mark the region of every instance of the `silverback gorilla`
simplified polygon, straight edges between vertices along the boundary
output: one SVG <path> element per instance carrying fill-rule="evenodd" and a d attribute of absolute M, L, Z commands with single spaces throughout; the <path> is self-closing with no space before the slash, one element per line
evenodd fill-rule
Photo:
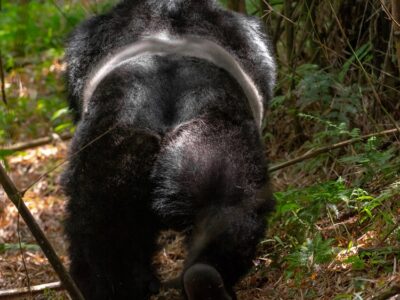
<path fill-rule="evenodd" d="M 274 206 L 269 186 L 268 173 L 260 131 L 264 108 L 271 97 L 275 76 L 275 67 L 270 48 L 261 24 L 257 19 L 225 10 L 214 0 L 123 0 L 108 13 L 85 20 L 72 34 L 68 43 L 66 53 L 69 102 L 77 120 L 77 129 L 70 148 L 69 164 L 62 177 L 62 184 L 68 198 L 66 232 L 70 242 L 71 273 L 86 299 L 146 299 L 158 289 L 159 283 L 152 266 L 152 257 L 156 249 L 156 239 L 160 230 L 170 228 L 184 232 L 187 238 L 188 254 L 180 280 L 184 295 L 189 300 L 235 299 L 234 284 L 250 268 L 257 244 L 265 232 L 266 215 Z"/>

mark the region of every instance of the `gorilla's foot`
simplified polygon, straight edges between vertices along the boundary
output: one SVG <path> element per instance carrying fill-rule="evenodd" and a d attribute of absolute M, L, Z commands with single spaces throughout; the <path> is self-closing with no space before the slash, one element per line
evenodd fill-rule
<path fill-rule="evenodd" d="M 232 300 L 232 297 L 228 293 L 225 288 L 223 280 L 221 276 L 217 270 L 213 267 L 209 265 L 205 264 L 197 263 L 192 266 L 185 271 L 183 278 L 183 282 L 184 288 L 186 295 L 189 300 Z"/>

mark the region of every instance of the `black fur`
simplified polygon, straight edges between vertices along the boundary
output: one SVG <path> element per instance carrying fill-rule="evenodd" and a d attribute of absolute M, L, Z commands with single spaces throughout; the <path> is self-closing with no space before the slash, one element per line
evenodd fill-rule
<path fill-rule="evenodd" d="M 266 39 L 257 20 L 224 10 L 212 0 L 124 0 L 107 14 L 94 17 L 80 25 L 71 36 L 66 51 L 69 100 L 78 122 L 77 130 L 70 149 L 70 163 L 63 175 L 63 186 L 69 199 L 66 232 L 70 242 L 71 273 L 87 299 L 147 299 L 149 293 L 157 289 L 157 280 L 151 265 L 157 234 L 163 227 L 184 230 L 188 233 L 189 254 L 185 266 L 186 270 L 197 263 L 209 265 L 219 272 L 229 293 L 234 298 L 233 285 L 248 270 L 258 242 L 265 232 L 265 214 L 272 209 L 273 201 L 269 188 L 266 163 L 259 131 L 248 106 L 243 92 L 229 74 L 210 63 L 198 59 L 171 55 L 166 56 L 148 55 L 124 64 L 106 77 L 97 88 L 90 100 L 88 114 L 81 118 L 83 88 L 91 71 L 100 61 L 118 49 L 149 35 L 165 32 L 177 36 L 189 34 L 203 37 L 218 43 L 236 57 L 257 85 L 266 105 L 270 98 L 274 79 L 274 68 Z M 262 197 L 257 196 L 260 190 L 264 192 Z"/>

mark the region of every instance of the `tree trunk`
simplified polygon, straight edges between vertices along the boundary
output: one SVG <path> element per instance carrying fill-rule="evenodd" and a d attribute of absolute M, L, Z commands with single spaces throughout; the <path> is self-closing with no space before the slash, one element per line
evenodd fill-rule
<path fill-rule="evenodd" d="M 18 17 L 17 15 L 18 20 L 21 25 L 19 29 L 17 31 L 15 35 L 14 44 L 14 49 L 17 57 L 22 57 L 26 56 L 26 46 L 27 32 L 26 27 L 27 21 L 29 18 L 29 10 L 28 8 L 29 0 L 17 0 L 18 6 L 19 6 L 18 13 Z"/>
<path fill-rule="evenodd" d="M 287 59 L 287 63 L 290 67 L 291 70 L 292 66 L 292 56 L 294 52 L 294 27 L 292 21 L 291 23 L 292 11 L 292 0 L 285 0 L 284 5 L 284 12 L 287 19 L 286 18 L 285 25 L 286 35 Z"/>
<path fill-rule="evenodd" d="M 399 0 L 393 0 L 391 1 L 392 7 L 392 12 L 394 27 L 394 38 L 396 49 L 397 59 L 399 70 L 400 70 L 400 22 L 400 4 Z"/>
<path fill-rule="evenodd" d="M 269 6 L 267 4 L 266 0 L 259 0 L 259 4 L 261 11 L 261 17 L 264 17 L 265 16 L 267 11 L 269 10 Z"/>

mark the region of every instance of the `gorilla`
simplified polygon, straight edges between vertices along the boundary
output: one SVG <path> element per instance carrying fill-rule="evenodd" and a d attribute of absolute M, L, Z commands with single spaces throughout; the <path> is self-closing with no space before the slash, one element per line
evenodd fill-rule
<path fill-rule="evenodd" d="M 62 185 L 68 199 L 65 229 L 69 240 L 70 272 L 86 299 L 146 299 L 158 290 L 159 284 L 151 259 L 157 249 L 156 240 L 160 231 L 166 229 L 179 230 L 185 234 L 188 253 L 179 281 L 185 298 L 191 300 L 236 299 L 234 285 L 250 268 L 258 243 L 265 233 L 267 215 L 273 208 L 273 198 L 269 187 L 268 170 L 261 135 L 261 126 L 265 108 L 272 95 L 275 77 L 275 66 L 270 45 L 259 20 L 226 10 L 214 0 L 123 0 L 107 13 L 92 17 L 78 26 L 70 36 L 66 49 L 68 100 L 78 125 L 69 150 L 69 163 L 62 176 Z"/>

